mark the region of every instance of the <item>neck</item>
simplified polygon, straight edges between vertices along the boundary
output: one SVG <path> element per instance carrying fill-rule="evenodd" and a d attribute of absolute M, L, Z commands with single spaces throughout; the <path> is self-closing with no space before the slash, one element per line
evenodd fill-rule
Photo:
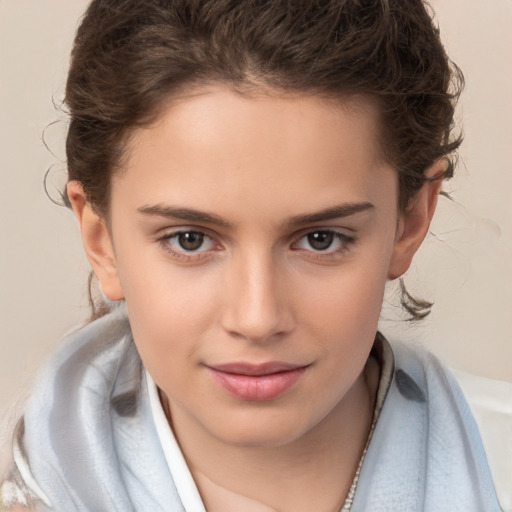
<path fill-rule="evenodd" d="M 172 418 L 172 426 L 195 480 L 208 512 L 257 512 L 292 511 L 299 512 L 313 510 L 331 512 L 338 512 L 342 506 L 351 484 L 364 449 L 372 421 L 375 398 L 378 386 L 379 368 L 375 360 L 370 358 L 364 370 L 343 398 L 327 416 L 300 438 L 279 446 L 242 446 L 230 444 L 212 436 L 179 409 L 172 407 L 164 396 L 162 401 L 168 418 Z"/>

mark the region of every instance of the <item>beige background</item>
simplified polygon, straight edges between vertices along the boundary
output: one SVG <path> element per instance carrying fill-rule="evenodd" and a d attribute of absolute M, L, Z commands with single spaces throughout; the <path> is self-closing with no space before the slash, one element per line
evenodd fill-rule
<path fill-rule="evenodd" d="M 57 187 L 65 181 L 64 145 L 66 117 L 53 107 L 52 96 L 57 104 L 61 100 L 70 45 L 77 22 L 87 3 L 83 0 L 0 0 L 0 240 L 0 423 L 15 416 L 14 405 L 21 403 L 35 371 L 64 332 L 88 315 L 85 288 L 88 266 L 82 254 L 75 222 L 70 212 L 51 203 L 45 195 L 42 184 L 45 171 L 52 166 L 49 188 L 52 197 L 58 197 Z M 408 276 L 409 286 L 416 292 L 437 302 L 430 319 L 411 327 L 398 321 L 390 288 L 390 304 L 384 308 L 382 329 L 388 336 L 424 343 L 454 367 L 492 377 L 512 381 L 512 197 L 512 172 L 510 162 L 512 154 L 512 69 L 510 65 L 512 0 L 437 0 L 431 3 L 437 10 L 442 36 L 451 56 L 464 70 L 468 82 L 459 113 L 464 117 L 465 142 L 457 178 L 448 187 L 457 202 L 442 200 L 432 230 L 436 236 L 429 237 Z M 54 154 L 49 153 L 41 141 L 43 128 L 56 119 L 60 121 L 46 130 L 46 140 Z"/>

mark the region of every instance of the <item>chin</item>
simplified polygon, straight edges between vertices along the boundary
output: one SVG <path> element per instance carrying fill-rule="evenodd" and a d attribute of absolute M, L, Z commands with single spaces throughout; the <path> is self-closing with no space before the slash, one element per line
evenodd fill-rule
<path fill-rule="evenodd" d="M 260 414 L 259 417 L 250 419 L 248 418 L 244 421 L 234 421 L 224 424 L 213 433 L 220 441 L 233 446 L 243 447 L 264 448 L 275 448 L 287 445 L 292 443 L 303 436 L 309 431 L 311 427 L 304 426 L 300 421 L 289 416 L 285 419 L 273 418 L 263 419 Z"/>

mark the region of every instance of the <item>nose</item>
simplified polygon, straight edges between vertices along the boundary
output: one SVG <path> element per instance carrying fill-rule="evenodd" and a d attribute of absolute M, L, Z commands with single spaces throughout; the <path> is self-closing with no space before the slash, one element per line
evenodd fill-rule
<path fill-rule="evenodd" d="M 253 342 L 262 343 L 274 341 L 291 332 L 294 327 L 294 319 L 284 276 L 274 262 L 271 256 L 260 256 L 253 254 L 238 259 L 232 266 L 226 283 L 225 304 L 222 321 L 223 327 L 230 335 Z"/>

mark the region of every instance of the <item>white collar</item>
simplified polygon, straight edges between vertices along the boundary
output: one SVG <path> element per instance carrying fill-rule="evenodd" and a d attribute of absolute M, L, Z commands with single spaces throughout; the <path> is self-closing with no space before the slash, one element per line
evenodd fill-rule
<path fill-rule="evenodd" d="M 146 370 L 146 379 L 150 402 L 151 411 L 158 435 L 171 475 L 176 487 L 178 494 L 186 512 L 206 512 L 205 508 L 194 480 L 191 474 L 181 450 L 166 417 L 158 395 L 158 388 Z"/>

